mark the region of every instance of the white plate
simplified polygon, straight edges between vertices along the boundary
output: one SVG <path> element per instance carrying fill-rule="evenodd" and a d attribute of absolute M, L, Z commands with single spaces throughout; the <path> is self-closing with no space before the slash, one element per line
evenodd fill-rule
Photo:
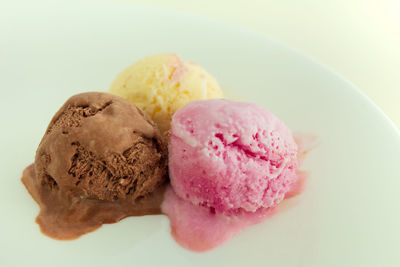
<path fill-rule="evenodd" d="M 33 0 L 31 6 L 2 8 L 0 12 L 0 41 L 1 135 L 0 238 L 0 266 L 224 266 L 400 266 L 399 250 L 400 238 L 400 135 L 383 113 L 353 86 L 337 75 L 296 52 L 266 38 L 215 21 L 163 10 L 124 4 L 41 6 Z M 126 219 L 116 224 L 108 225 L 75 241 L 56 241 L 42 235 L 34 220 L 39 208 L 20 182 L 21 171 L 33 161 L 36 148 L 52 115 L 68 97 L 76 93 L 91 90 L 106 90 L 118 72 L 140 57 L 161 52 L 175 52 L 202 65 L 214 75 L 229 94 L 247 101 L 257 102 L 278 115 L 295 131 L 316 134 L 321 143 L 306 159 L 303 167 L 311 173 L 304 194 L 285 203 L 291 207 L 268 220 L 243 232 L 224 245 L 210 252 L 199 254 L 188 251 L 178 246 L 169 234 L 169 222 L 165 216 L 151 216 Z"/>

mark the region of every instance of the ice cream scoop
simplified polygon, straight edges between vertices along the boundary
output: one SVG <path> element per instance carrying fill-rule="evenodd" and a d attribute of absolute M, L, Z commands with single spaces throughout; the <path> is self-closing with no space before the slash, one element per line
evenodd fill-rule
<path fill-rule="evenodd" d="M 218 98 L 222 98 L 222 92 L 216 80 L 206 71 L 200 66 L 192 62 L 184 61 L 178 56 L 174 54 L 161 54 L 146 57 L 138 61 L 120 73 L 113 82 L 110 88 L 110 93 L 120 96 L 144 110 L 159 127 L 162 133 L 169 129 L 171 117 L 176 110 L 184 106 L 194 100 Z"/>
<path fill-rule="evenodd" d="M 255 104 L 219 99 L 215 100 L 193 101 L 172 116 L 169 150 L 169 171 L 172 188 L 167 194 L 162 210 L 169 215 L 175 238 L 186 247 L 202 250 L 216 246 L 244 228 L 265 218 L 276 205 L 284 199 L 285 195 L 293 189 L 299 179 L 297 172 L 298 163 L 297 154 L 297 145 L 288 127 L 272 113 Z M 186 234 L 196 235 L 195 242 Z M 187 202 L 191 204 L 192 210 L 187 208 Z M 213 239 L 209 236 L 212 231 Z M 199 223 L 203 220 L 208 223 Z M 193 210 L 197 210 L 196 216 Z"/>
<path fill-rule="evenodd" d="M 186 199 L 197 205 L 201 205 L 213 208 L 220 212 L 233 212 L 241 210 L 253 212 L 260 208 L 269 208 L 280 202 L 296 180 L 297 158 L 297 146 L 289 130 L 278 118 L 268 111 L 255 104 L 237 102 L 226 100 L 193 101 L 186 107 L 178 111 L 173 118 L 171 133 L 169 163 L 170 175 L 172 184 L 175 191 L 181 198 Z"/>
<path fill-rule="evenodd" d="M 70 98 L 53 117 L 38 147 L 34 164 L 26 169 L 22 180 L 27 188 L 41 208 L 37 221 L 44 233 L 54 238 L 67 239 L 75 238 L 82 234 L 93 230 L 105 223 L 115 222 L 127 216 L 159 213 L 161 197 L 153 195 L 167 179 L 167 154 L 166 145 L 157 127 L 143 111 L 121 98 L 107 93 L 83 93 Z"/>

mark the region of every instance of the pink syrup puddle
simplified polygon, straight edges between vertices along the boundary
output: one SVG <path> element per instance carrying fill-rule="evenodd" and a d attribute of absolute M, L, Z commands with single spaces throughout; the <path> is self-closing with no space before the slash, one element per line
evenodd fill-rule
<path fill-rule="evenodd" d="M 308 173 L 304 171 L 299 171 L 298 169 L 297 174 L 298 178 L 297 180 L 289 191 L 285 194 L 285 198 L 283 199 L 288 199 L 296 196 L 300 194 L 304 191 L 305 187 L 306 180 L 308 176 Z"/>
<path fill-rule="evenodd" d="M 178 197 L 170 186 L 166 190 L 162 207 L 162 211 L 170 218 L 171 233 L 175 240 L 183 247 L 190 250 L 200 252 L 206 251 L 214 248 L 224 243 L 249 226 L 262 222 L 269 217 L 274 214 L 274 209 L 270 209 L 251 213 L 245 213 L 231 216 L 220 214 L 213 212 L 208 208 L 193 205 L 193 204 Z"/>
<path fill-rule="evenodd" d="M 295 133 L 294 136 L 295 141 L 298 146 L 298 155 L 297 155 L 299 162 L 299 166 L 301 164 L 307 154 L 316 147 L 319 143 L 318 137 L 316 135 L 301 133 Z M 285 194 L 285 199 L 289 199 L 298 195 L 304 191 L 307 178 L 309 176 L 308 172 L 297 169 L 297 174 L 298 178 L 296 182 L 292 187 L 290 191 Z"/>
<path fill-rule="evenodd" d="M 297 143 L 298 147 L 298 158 L 300 162 L 303 160 L 306 155 L 307 154 L 317 146 L 318 146 L 319 142 L 318 138 L 316 135 L 301 133 L 297 133 L 293 135 L 296 143 Z"/>

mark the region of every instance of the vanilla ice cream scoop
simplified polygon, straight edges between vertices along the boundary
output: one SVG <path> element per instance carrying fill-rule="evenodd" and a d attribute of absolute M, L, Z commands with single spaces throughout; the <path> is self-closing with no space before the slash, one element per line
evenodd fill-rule
<path fill-rule="evenodd" d="M 147 113 L 158 126 L 161 132 L 169 131 L 171 118 L 175 111 L 194 100 L 221 98 L 223 94 L 216 80 L 200 66 L 192 62 L 183 61 L 180 57 L 174 54 L 159 54 L 146 57 L 138 61 L 123 71 L 117 76 L 110 89 L 110 93 L 120 96 L 126 99 L 130 102 L 138 106 Z"/>

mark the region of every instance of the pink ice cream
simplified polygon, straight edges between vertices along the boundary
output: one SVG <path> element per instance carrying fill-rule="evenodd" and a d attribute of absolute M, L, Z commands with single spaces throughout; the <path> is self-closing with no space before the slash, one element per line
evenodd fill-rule
<path fill-rule="evenodd" d="M 289 129 L 274 115 L 265 109 L 255 104 L 218 99 L 217 100 L 194 101 L 176 112 L 172 118 L 169 151 L 169 170 L 172 189 L 167 192 L 163 210 L 171 219 L 172 232 L 179 243 L 186 247 L 196 250 L 205 250 L 216 246 L 251 224 L 262 221 L 281 200 L 294 189 L 299 179 L 297 172 L 298 159 L 297 154 L 298 147 Z"/>

